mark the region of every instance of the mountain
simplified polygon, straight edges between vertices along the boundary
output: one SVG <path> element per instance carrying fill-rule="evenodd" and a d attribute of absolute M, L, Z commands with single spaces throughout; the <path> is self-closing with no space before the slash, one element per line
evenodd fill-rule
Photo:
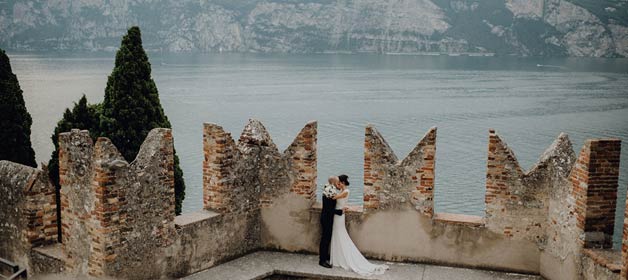
<path fill-rule="evenodd" d="M 421 52 L 457 53 L 466 52 L 494 53 L 498 55 L 547 56 L 628 57 L 628 0 L 334 0 L 132 0 L 0 0 L 0 47 L 12 50 L 115 50 L 121 37 L 131 25 L 141 26 L 146 49 L 179 52 L 275 52 L 298 53 L 334 52 L 414 53 Z"/>

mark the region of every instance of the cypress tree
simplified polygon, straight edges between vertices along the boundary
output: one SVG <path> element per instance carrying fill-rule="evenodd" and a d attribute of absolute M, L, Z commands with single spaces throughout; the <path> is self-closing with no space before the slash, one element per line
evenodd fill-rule
<path fill-rule="evenodd" d="M 0 50 L 0 160 L 7 160 L 33 167 L 37 166 L 35 159 L 35 154 L 31 144 L 30 136 L 31 132 L 32 119 L 26 108 L 22 93 L 17 77 L 12 71 L 9 59 L 4 50 Z"/>
<path fill-rule="evenodd" d="M 116 145 L 123 156 L 129 161 L 133 160 L 136 156 L 142 143 L 150 130 L 154 128 L 171 128 L 171 125 L 161 106 L 157 88 L 151 76 L 151 66 L 142 44 L 140 29 L 136 27 L 131 27 L 123 38 L 120 48 L 116 54 L 115 65 L 111 74 L 108 78 L 104 100 L 102 104 L 102 112 L 100 125 L 101 135 L 109 138 Z M 183 174 L 179 166 L 179 161 L 175 151 L 175 186 L 176 214 L 180 213 L 185 189 Z"/>

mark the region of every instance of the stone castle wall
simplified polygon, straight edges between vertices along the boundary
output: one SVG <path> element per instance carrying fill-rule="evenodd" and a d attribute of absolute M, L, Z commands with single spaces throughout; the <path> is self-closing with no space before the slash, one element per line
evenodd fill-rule
<path fill-rule="evenodd" d="M 96 276 L 137 277 L 156 278 L 166 273 L 166 253 L 163 251 L 173 243 L 174 233 L 174 192 L 173 143 L 171 131 L 167 129 L 154 129 L 148 135 L 135 160 L 128 164 L 108 138 L 100 138 L 93 144 L 88 132 L 75 130 L 60 134 L 60 168 L 63 252 L 66 258 L 65 264 L 67 273 L 78 274 L 87 274 Z"/>
<path fill-rule="evenodd" d="M 573 279 L 587 271 L 587 266 L 591 270 L 591 264 L 597 261 L 603 268 L 609 261 L 602 258 L 591 257 L 592 261 L 588 257 L 600 254 L 589 251 L 591 249 L 606 249 L 607 253 L 611 251 L 619 172 L 620 141 L 616 139 L 598 139 L 586 141 L 573 165 L 567 177 L 556 183 L 550 193 L 550 200 L 549 227 L 547 231 L 547 244 L 541 259 L 541 273 L 552 279 Z M 612 251 L 615 256 L 620 253 Z M 624 239 L 628 238 L 625 234 Z"/>
<path fill-rule="evenodd" d="M 270 227 L 263 221 L 269 212 L 285 205 L 276 198 L 283 197 L 291 197 L 295 201 L 301 201 L 307 210 L 315 202 L 316 178 L 316 123 L 312 122 L 305 125 L 293 142 L 284 152 L 279 152 L 265 128 L 259 121 L 251 120 L 246 126 L 237 142 L 220 126 L 207 123 L 203 129 L 204 156 L 203 169 L 203 210 L 179 216 L 175 220 L 177 231 L 175 244 L 170 248 L 174 252 L 170 262 L 168 275 L 175 277 L 189 274 L 204 269 L 262 248 L 281 248 L 278 244 L 287 240 L 298 240 L 301 236 L 296 229 L 279 221 L 278 227 Z M 274 238 L 276 234 L 288 234 L 278 239 Z M 290 215 L 290 211 L 282 214 Z"/>
<path fill-rule="evenodd" d="M 61 198 L 63 243 L 38 249 L 30 260 L 36 263 L 53 260 L 63 264 L 66 273 L 133 278 L 179 277 L 205 269 L 257 250 L 318 253 L 320 205 L 315 199 L 317 171 L 317 123 L 307 123 L 287 149 L 281 153 L 260 121 L 250 120 L 237 141 L 220 126 L 208 123 L 203 126 L 203 209 L 175 217 L 173 185 L 173 142 L 170 129 L 155 129 L 149 134 L 135 160 L 128 164 L 107 138 L 100 138 L 93 142 L 86 131 L 75 130 L 60 135 Z M 398 158 L 374 126 L 366 126 L 364 147 L 364 206 L 351 206 L 347 214 L 347 228 L 355 243 L 366 256 L 382 260 L 422 262 L 540 274 L 549 279 L 617 279 L 628 270 L 628 229 L 625 225 L 623 252 L 611 250 L 619 161 L 620 140 L 615 139 L 593 139 L 586 142 L 577 157 L 566 134 L 560 134 L 529 171 L 522 170 L 514 153 L 494 130 L 489 131 L 486 186 L 486 214 L 482 217 L 434 212 L 434 178 L 436 151 L 436 128 L 430 128 L 404 160 Z M 38 191 L 31 208 L 20 206 L 22 199 L 2 208 L 0 230 L 10 232 L 17 239 L 35 235 L 15 230 L 32 212 L 25 211 L 14 214 L 9 209 L 54 209 L 54 188 L 51 192 Z M 13 194 L 41 171 L 33 170 L 15 172 L 12 168 L 26 168 L 12 163 L 0 162 L 0 192 Z M 10 249 L 28 261 L 28 250 L 34 245 L 5 239 L 0 244 L 5 247 L 26 244 Z M 44 245 L 54 242 L 55 228 L 43 226 Z M 45 210 L 42 221 L 55 222 L 47 214 Z M 41 190 L 48 181 L 41 179 Z M 41 232 L 40 225 L 32 230 Z"/>
<path fill-rule="evenodd" d="M 410 206 L 428 217 L 432 217 L 434 213 L 434 205 L 433 196 L 434 180 L 436 128 L 431 128 L 418 144 L 403 161 L 399 161 L 390 147 L 378 131 L 370 124 L 366 129 L 364 163 L 364 209 L 365 213 L 378 210 L 394 209 L 401 206 L 409 206 L 406 202 L 411 202 Z"/>
<path fill-rule="evenodd" d="M 32 248 L 51 244 L 56 242 L 58 235 L 57 229 L 55 191 L 54 186 L 50 183 L 46 172 L 27 166 L 7 161 L 0 161 L 0 257 L 12 261 L 20 266 L 29 269 L 33 266 L 30 260 L 28 252 Z"/>

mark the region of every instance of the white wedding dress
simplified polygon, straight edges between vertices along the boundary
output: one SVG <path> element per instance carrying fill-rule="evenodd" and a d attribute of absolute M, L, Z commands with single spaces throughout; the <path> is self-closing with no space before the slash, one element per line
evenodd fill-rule
<path fill-rule="evenodd" d="M 330 261 L 333 266 L 339 266 L 347 270 L 351 270 L 363 276 L 368 276 L 378 274 L 383 274 L 389 267 L 386 265 L 376 265 L 371 263 L 362 255 L 349 236 L 345 224 L 345 214 L 341 215 L 334 215 L 333 227 L 330 250 Z M 348 196 L 344 198 L 338 199 L 336 205 L 336 209 L 342 209 L 347 204 Z M 343 192 L 349 192 L 346 188 Z"/>

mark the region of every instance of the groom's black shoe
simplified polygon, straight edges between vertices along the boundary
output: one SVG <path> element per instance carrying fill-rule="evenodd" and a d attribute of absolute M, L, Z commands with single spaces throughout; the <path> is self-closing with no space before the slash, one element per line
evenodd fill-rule
<path fill-rule="evenodd" d="M 332 268 L 332 266 L 329 262 L 325 261 L 326 262 L 319 262 L 319 265 L 326 268 Z"/>

